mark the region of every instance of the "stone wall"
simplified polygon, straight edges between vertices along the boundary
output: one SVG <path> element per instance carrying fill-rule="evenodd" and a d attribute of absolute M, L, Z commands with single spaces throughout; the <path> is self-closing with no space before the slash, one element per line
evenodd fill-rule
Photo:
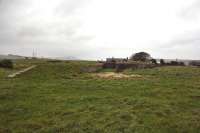
<path fill-rule="evenodd" d="M 156 65 L 151 63 L 147 63 L 135 62 L 127 63 L 129 62 L 125 63 L 117 63 L 111 62 L 113 63 L 109 62 L 105 62 L 103 65 L 103 69 L 104 68 L 116 69 L 116 71 L 123 71 L 125 69 L 131 69 L 129 68 L 134 69 L 140 69 L 151 68 L 156 67 Z"/>

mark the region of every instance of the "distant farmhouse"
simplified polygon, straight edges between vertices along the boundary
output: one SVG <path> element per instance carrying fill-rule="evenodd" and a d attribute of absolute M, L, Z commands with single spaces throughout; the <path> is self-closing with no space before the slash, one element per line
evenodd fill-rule
<path fill-rule="evenodd" d="M 116 69 L 118 71 L 122 71 L 122 70 L 130 68 L 133 69 L 150 68 L 164 66 L 198 66 L 199 68 L 200 64 L 200 60 L 193 60 L 169 59 L 155 59 L 151 57 L 151 55 L 145 52 L 134 53 L 130 58 L 117 58 L 111 57 L 113 58 L 108 58 L 107 57 L 106 62 L 102 62 L 103 64 L 102 68 L 107 68 Z"/>
<path fill-rule="evenodd" d="M 113 58 L 108 58 L 107 57 L 106 62 L 112 62 L 121 63 L 126 62 L 137 61 L 148 62 L 152 60 L 153 58 L 150 56 L 151 55 L 145 52 L 138 52 L 140 53 L 136 53 L 132 55 L 131 56 L 130 58 L 126 57 L 128 58 L 117 58 L 111 57 Z"/>

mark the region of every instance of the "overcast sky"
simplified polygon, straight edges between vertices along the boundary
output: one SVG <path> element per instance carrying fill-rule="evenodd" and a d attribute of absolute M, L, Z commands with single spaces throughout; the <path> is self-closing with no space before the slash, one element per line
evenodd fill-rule
<path fill-rule="evenodd" d="M 37 56 L 54 57 L 65 57 L 72 56 L 81 59 L 103 59 L 107 57 L 129 57 L 133 52 L 145 51 L 150 53 L 153 57 L 158 58 L 198 59 L 200 59 L 200 0 L 0 0 L 0 54 L 17 54 L 31 56 L 33 51 L 37 51 Z"/>

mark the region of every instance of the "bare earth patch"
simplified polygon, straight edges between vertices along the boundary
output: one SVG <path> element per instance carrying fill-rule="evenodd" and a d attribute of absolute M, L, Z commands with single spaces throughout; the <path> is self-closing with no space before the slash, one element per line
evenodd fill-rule
<path fill-rule="evenodd" d="M 131 74 L 133 75 L 128 75 L 120 73 L 110 72 L 105 72 L 103 73 L 99 73 L 93 74 L 93 76 L 101 78 L 112 78 L 116 79 L 131 78 L 142 78 L 142 76 L 140 75 L 133 74 L 135 75 Z"/>

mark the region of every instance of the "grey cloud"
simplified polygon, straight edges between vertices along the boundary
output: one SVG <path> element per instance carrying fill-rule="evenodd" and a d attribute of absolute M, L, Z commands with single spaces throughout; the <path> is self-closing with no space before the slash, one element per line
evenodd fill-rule
<path fill-rule="evenodd" d="M 79 17 L 79 12 L 81 12 L 82 8 L 88 4 L 92 0 L 57 0 L 58 3 L 54 6 L 51 13 L 46 18 L 45 13 L 41 15 L 41 11 L 32 6 L 35 0 L 0 0 L 0 54 L 5 53 L 9 53 L 27 55 L 31 55 L 34 48 L 38 50 L 38 55 L 45 56 L 75 56 L 78 58 L 105 58 L 108 56 L 112 56 L 125 57 L 130 55 L 132 51 L 128 48 L 123 49 L 123 47 L 121 48 L 116 44 L 111 45 L 111 48 L 105 47 L 106 43 L 102 42 L 105 41 L 95 43 L 95 36 L 84 33 L 84 29 L 82 29 L 82 23 Z M 165 44 L 161 44 L 151 51 L 158 52 L 166 54 L 167 56 L 179 54 L 184 55 L 187 51 L 191 54 L 186 54 L 184 58 L 186 58 L 186 55 L 191 55 L 194 57 L 200 57 L 199 53 L 200 47 L 199 45 L 200 41 L 200 30 L 195 32 L 191 32 L 178 36 Z M 197 17 L 200 7 L 200 2 L 197 1 L 197 3 L 191 6 L 184 9 L 182 13 L 182 17 Z M 49 0 L 50 3 L 55 0 Z M 153 45 L 148 47 L 154 47 Z"/>
<path fill-rule="evenodd" d="M 200 1 L 198 0 L 196 0 L 193 4 L 187 7 L 183 8 L 179 15 L 180 16 L 185 19 L 196 19 L 200 17 L 199 13 L 200 15 Z"/>
<path fill-rule="evenodd" d="M 75 11 L 83 6 L 84 4 L 89 2 L 91 0 L 62 0 L 60 5 L 56 7 L 55 12 L 56 10 L 56 13 L 60 14 L 65 16 L 68 15 L 75 13 Z"/>
<path fill-rule="evenodd" d="M 179 58 L 177 57 L 184 59 L 199 59 L 200 57 L 200 52 L 199 54 L 200 48 L 200 30 L 198 30 L 194 32 L 186 32 L 186 33 L 173 38 L 173 39 L 165 43 L 160 43 L 158 47 L 153 50 L 158 52 L 155 53 L 158 53 L 160 55 L 167 55 L 162 58 Z"/>
<path fill-rule="evenodd" d="M 17 14 L 21 13 L 22 14 L 24 13 L 24 9 L 28 9 L 27 8 L 30 4 L 31 3 L 26 0 L 1 0 L 0 5 L 0 10 L 1 18 L 4 17 L 10 17 L 10 16 L 14 17 L 16 14 L 17 12 Z"/>
<path fill-rule="evenodd" d="M 94 49 L 88 43 L 95 37 L 93 36 L 80 33 L 81 23 L 77 17 L 78 16 L 68 16 L 69 14 L 73 14 L 77 8 L 78 9 L 85 4 L 84 3 L 83 0 L 60 0 L 61 4 L 53 9 L 52 20 L 51 18 L 47 19 L 38 19 L 38 12 L 33 9 L 29 10 L 30 6 L 34 0 L 0 0 L 0 29 L 1 27 L 0 34 L 0 53 L 6 53 L 4 52 L 26 55 L 31 55 L 33 49 L 38 49 L 42 54 L 40 55 L 49 56 L 59 56 L 63 55 L 70 56 L 77 56 L 84 57 L 84 54 L 89 53 L 89 50 Z M 57 14 L 65 15 L 64 17 Z"/>
<path fill-rule="evenodd" d="M 170 41 L 165 44 L 164 43 L 164 47 L 174 47 L 186 45 L 196 45 L 200 44 L 200 30 L 196 30 L 198 31 L 193 31 L 187 32 L 174 38 Z"/>
<path fill-rule="evenodd" d="M 42 29 L 38 27 L 30 26 L 32 27 L 21 27 L 21 29 L 18 33 L 18 36 L 23 37 L 35 37 L 44 35 L 46 32 Z"/>
<path fill-rule="evenodd" d="M 0 25 L 1 29 L 0 33 L 3 37 L 9 35 L 11 39 L 12 38 L 15 37 L 10 35 L 15 33 L 19 40 L 21 38 L 27 37 L 31 38 L 32 36 L 35 40 L 35 37 L 43 37 L 45 38 L 43 39 L 48 39 L 44 37 L 52 36 L 66 36 L 69 40 L 73 35 L 73 39 L 74 39 L 76 35 L 80 31 L 78 31 L 81 26 L 81 25 L 78 19 L 74 17 L 65 17 L 61 18 L 60 16 L 55 16 L 51 19 L 56 19 L 54 20 L 40 20 L 36 18 L 38 17 L 30 16 L 25 14 L 21 15 L 21 10 L 29 10 L 24 7 L 19 7 L 19 5 L 23 5 L 24 0 L 13 0 L 15 1 L 13 4 L 11 0 L 1 0 L 1 5 L 5 7 L 5 10 L 1 9 L 0 15 L 4 15 L 6 17 L 0 18 Z M 62 0 L 62 2 L 57 9 L 62 10 L 67 10 L 70 12 L 66 12 L 67 14 L 71 12 L 80 6 L 81 3 L 85 3 L 81 0 Z M 10 6 L 14 7 L 16 7 L 11 10 Z M 80 39 L 80 36 L 76 37 Z M 15 16 L 14 18 L 11 16 Z M 18 1 L 19 3 L 16 2 Z M 10 34 L 5 34 L 8 33 Z"/>

